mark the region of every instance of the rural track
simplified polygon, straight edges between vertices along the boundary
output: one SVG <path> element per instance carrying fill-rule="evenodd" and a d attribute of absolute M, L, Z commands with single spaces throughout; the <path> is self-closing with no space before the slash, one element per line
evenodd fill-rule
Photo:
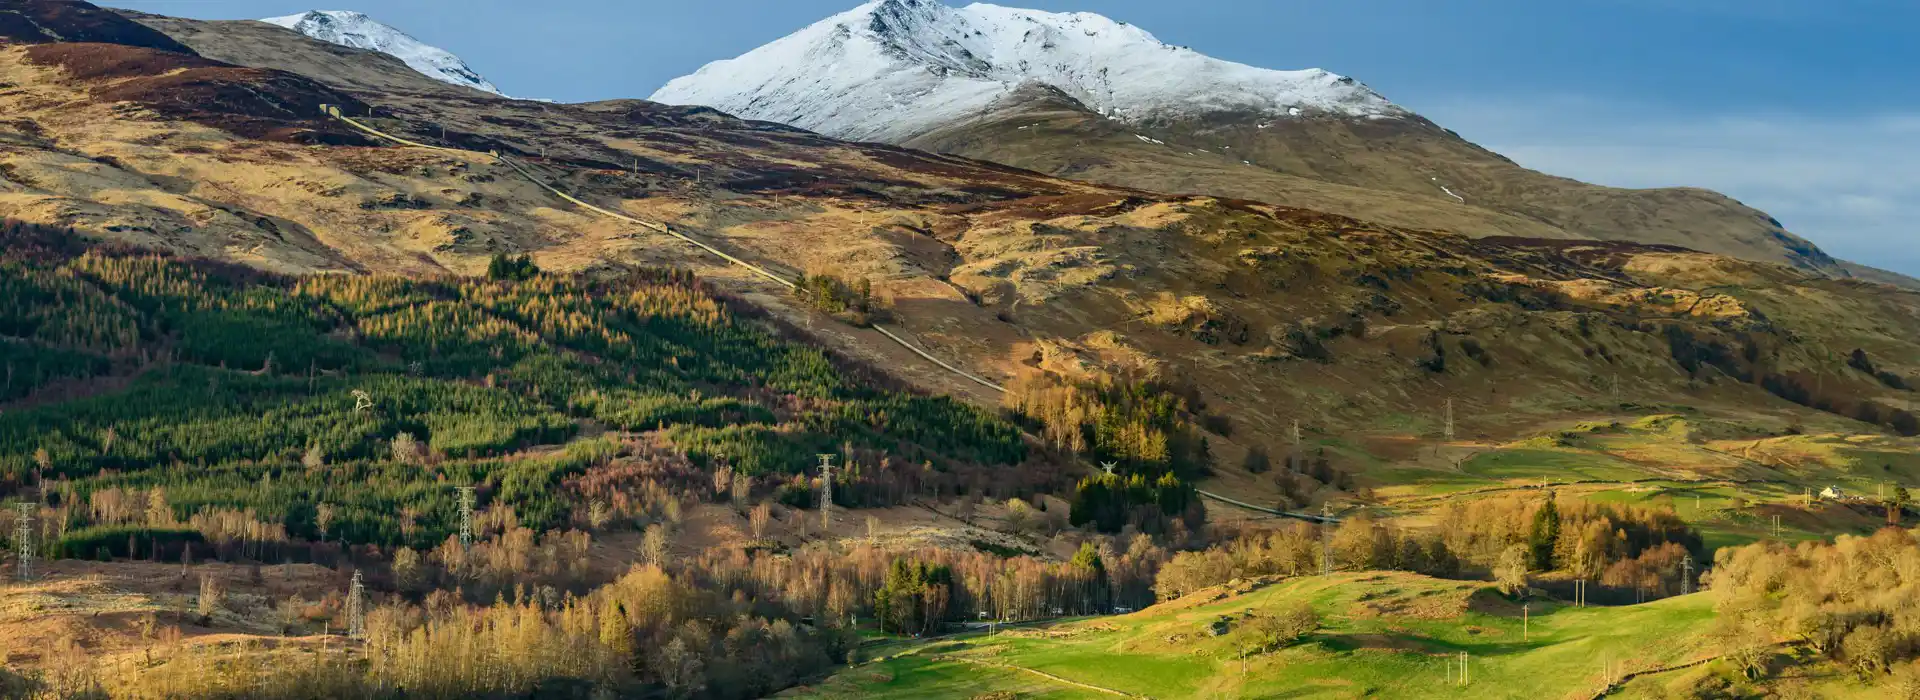
<path fill-rule="evenodd" d="M 937 660 L 944 660 L 1024 672 L 1041 677 L 1053 682 L 1095 692 L 1127 698 L 1136 698 L 1144 700 L 1151 700 L 1150 696 L 1131 694 L 1123 691 L 1073 680 L 1035 669 L 1018 665 L 987 661 L 952 655 L 935 655 L 928 657 Z"/>
<path fill-rule="evenodd" d="M 591 204 L 563 191 L 539 177 L 512 157 L 495 151 L 482 152 L 429 144 L 397 136 L 372 127 L 344 114 L 335 105 L 323 105 L 322 110 L 326 115 L 372 136 L 405 146 L 469 156 L 484 157 L 508 166 L 526 180 L 567 202 L 603 216 L 658 232 L 700 249 L 790 290 L 797 289 L 796 283 L 763 267 L 723 251 L 709 244 L 675 230 L 667 224 L 639 219 Z M 873 323 L 871 328 L 895 343 L 942 369 L 1001 394 L 1007 393 L 1005 387 L 948 363 L 910 342 L 883 324 Z M 1267 514 L 1316 522 L 1338 522 L 1337 518 L 1272 509 L 1243 502 L 1203 490 L 1196 490 L 1202 497 Z"/>
<path fill-rule="evenodd" d="M 1392 503 L 1394 507 L 1407 506 L 1415 507 L 1452 500 L 1462 497 L 1516 491 L 1539 491 L 1571 486 L 1592 486 L 1596 485 L 1627 486 L 1668 483 L 1690 486 L 1733 486 L 1753 484 L 1767 484 L 1790 485 L 1790 481 L 1779 479 L 1714 479 L 1659 477 L 1650 477 L 1645 479 L 1623 480 L 1600 480 L 1594 479 L 1559 481 L 1546 484 L 1526 484 L 1490 487 L 1442 494 L 1413 497 Z"/>
<path fill-rule="evenodd" d="M 600 215 L 661 233 L 698 248 L 790 290 L 798 289 L 797 283 L 763 267 L 723 251 L 709 244 L 677 231 L 663 223 L 647 221 L 609 210 L 584 201 L 561 190 L 537 176 L 514 158 L 495 151 L 483 152 L 427 144 L 386 133 L 345 115 L 334 105 L 325 105 L 321 108 L 325 114 L 367 134 L 406 146 L 464 155 L 486 157 L 510 167 L 525 179 L 563 200 Z M 1000 385 L 948 363 L 910 342 L 883 324 L 875 323 L 870 327 L 895 343 L 946 371 L 1003 394 L 1007 391 Z"/>
<path fill-rule="evenodd" d="M 1626 673 L 1592 695 L 1590 700 L 1603 700 L 1614 693 L 1625 689 L 1626 685 L 1637 678 L 1697 667 L 1727 658 L 1727 654 L 1719 654 L 1690 661 L 1653 667 Z M 1768 646 L 1770 650 L 1792 649 L 1792 642 L 1781 642 Z"/>
<path fill-rule="evenodd" d="M 1196 489 L 1197 493 L 1203 497 L 1253 511 L 1284 517 L 1322 523 L 1340 523 L 1340 518 L 1293 511 L 1287 511 L 1268 508 L 1248 503 L 1203 490 Z"/>
<path fill-rule="evenodd" d="M 1612 680 L 1609 684 L 1591 696 L 1591 700 L 1603 700 L 1614 693 L 1624 689 L 1626 685 L 1637 678 L 1665 673 L 1699 666 L 1719 660 L 1724 656 L 1716 655 L 1683 663 L 1659 666 L 1625 673 L 1620 678 Z"/>

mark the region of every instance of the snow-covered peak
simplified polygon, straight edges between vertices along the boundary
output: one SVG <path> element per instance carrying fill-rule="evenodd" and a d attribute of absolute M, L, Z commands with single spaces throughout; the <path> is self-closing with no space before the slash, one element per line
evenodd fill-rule
<path fill-rule="evenodd" d="M 397 29 L 379 22 L 362 13 L 349 11 L 311 11 L 302 14 L 262 19 L 261 21 L 291 29 L 317 40 L 344 46 L 381 52 L 400 59 L 419 73 L 443 82 L 502 95 L 499 89 L 472 69 L 461 59 L 448 51 L 425 44 Z"/>
<path fill-rule="evenodd" d="M 743 117 L 782 122 L 844 138 L 899 142 L 938 126 L 984 112 L 1025 83 L 1050 85 L 1108 117 L 1134 123 L 1220 112 L 1249 112 L 1272 119 L 1324 114 L 1353 117 L 1397 117 L 1409 114 L 1358 82 L 1323 70 L 1276 71 L 1215 59 L 1185 48 L 1167 45 L 1140 28 L 1091 13 L 1054 13 L 981 4 L 957 8 L 932 0 L 873 0 L 737 57 L 708 64 L 695 73 L 671 81 L 652 96 L 653 101 L 710 106 Z"/>

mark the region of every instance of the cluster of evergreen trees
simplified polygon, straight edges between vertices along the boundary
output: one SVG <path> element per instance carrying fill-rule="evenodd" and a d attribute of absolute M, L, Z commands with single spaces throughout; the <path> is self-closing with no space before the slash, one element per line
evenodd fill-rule
<path fill-rule="evenodd" d="M 946 615 L 953 583 L 952 570 L 946 567 L 902 558 L 894 561 L 889 570 L 886 581 L 874 595 L 873 609 L 883 631 L 917 636 L 936 632 Z"/>
<path fill-rule="evenodd" d="M 1150 482 L 1144 474 L 1134 473 L 1123 478 L 1114 473 L 1088 477 L 1077 483 L 1071 502 L 1069 523 L 1076 527 L 1090 523 L 1103 532 L 1117 532 L 1129 524 L 1150 532 L 1160 532 L 1158 524 L 1184 515 L 1198 506 L 1193 488 L 1171 473 L 1165 473 Z"/>
<path fill-rule="evenodd" d="M 796 280 L 794 295 L 820 311 L 839 316 L 858 325 L 864 326 L 876 321 L 883 320 L 884 310 L 876 298 L 870 281 L 863 278 L 851 283 L 833 274 L 824 274 L 802 275 Z"/>
<path fill-rule="evenodd" d="M 1131 523 L 1149 532 L 1160 532 L 1169 518 L 1184 516 L 1197 521 L 1198 504 L 1189 480 L 1210 471 L 1212 458 L 1206 440 L 1196 424 L 1200 412 L 1194 393 L 1153 380 L 1121 378 L 1072 383 L 1050 375 L 1036 374 L 1019 377 L 1008 388 L 1004 404 L 1044 438 L 1053 449 L 1113 468 L 1110 473 L 1085 478 L 1077 484 L 1072 498 L 1072 525 L 1094 523 L 1101 531 L 1114 532 Z"/>
<path fill-rule="evenodd" d="M 941 631 L 946 621 L 955 618 L 956 579 L 952 567 L 907 557 L 892 560 L 885 581 L 873 595 L 873 612 L 884 631 L 920 636 Z M 1057 593 L 1046 597 L 1060 604 L 1039 612 L 1043 614 L 1083 613 L 1089 611 L 1106 612 L 1116 598 L 1103 559 L 1094 545 L 1090 542 L 1084 544 L 1064 567 L 1059 567 L 1052 587 Z M 1145 553 L 1132 553 L 1134 557 L 1147 558 L 1149 566 L 1158 566 L 1159 552 L 1150 549 Z"/>

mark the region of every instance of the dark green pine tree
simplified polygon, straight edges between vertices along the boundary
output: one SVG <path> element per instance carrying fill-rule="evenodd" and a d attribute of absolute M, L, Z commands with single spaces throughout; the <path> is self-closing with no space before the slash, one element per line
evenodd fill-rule
<path fill-rule="evenodd" d="M 1106 611 L 1109 605 L 1110 591 L 1108 573 L 1097 550 L 1091 542 L 1084 542 L 1070 561 L 1072 568 L 1083 577 L 1084 590 L 1082 599 L 1097 611 Z"/>
<path fill-rule="evenodd" d="M 1550 491 L 1541 510 L 1536 511 L 1529 536 L 1529 547 L 1532 555 L 1533 565 L 1536 570 L 1549 571 L 1555 568 L 1554 555 L 1555 545 L 1558 540 L 1560 531 L 1560 520 L 1554 494 Z"/>

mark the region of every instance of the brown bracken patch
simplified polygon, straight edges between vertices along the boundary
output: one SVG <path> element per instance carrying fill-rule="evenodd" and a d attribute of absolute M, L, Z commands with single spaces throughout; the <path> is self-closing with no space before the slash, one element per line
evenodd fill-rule
<path fill-rule="evenodd" d="M 191 54 L 108 43 L 93 42 L 47 44 L 30 47 L 26 52 L 30 61 L 36 65 L 59 66 L 72 78 L 87 81 L 162 75 L 177 70 L 216 67 L 227 65 Z"/>
<path fill-rule="evenodd" d="M 77 0 L 8 0 L 0 9 L 0 40 L 22 44 L 43 44 L 59 42 L 82 42 L 105 43 L 149 48 L 191 55 L 196 52 L 162 33 L 126 18 L 114 12 Z"/>
<path fill-rule="evenodd" d="M 72 43 L 33 46 L 28 51 L 28 59 L 35 64 L 58 67 L 77 79 L 94 83 L 93 97 L 107 102 L 134 102 L 165 117 L 193 121 L 253 139 L 309 144 L 346 145 L 372 145 L 365 137 L 321 115 L 319 106 L 332 103 L 351 113 L 366 109 L 361 101 L 303 76 L 278 70 L 239 67 L 195 56 L 148 48 L 102 43 Z"/>
<path fill-rule="evenodd" d="M 1375 595 L 1366 596 L 1353 604 L 1350 613 L 1355 618 L 1375 618 L 1380 617 L 1440 620 L 1457 618 L 1469 609 L 1474 590 L 1471 586 L 1462 586 L 1452 589 L 1420 589 L 1412 591 L 1388 590 Z"/>

